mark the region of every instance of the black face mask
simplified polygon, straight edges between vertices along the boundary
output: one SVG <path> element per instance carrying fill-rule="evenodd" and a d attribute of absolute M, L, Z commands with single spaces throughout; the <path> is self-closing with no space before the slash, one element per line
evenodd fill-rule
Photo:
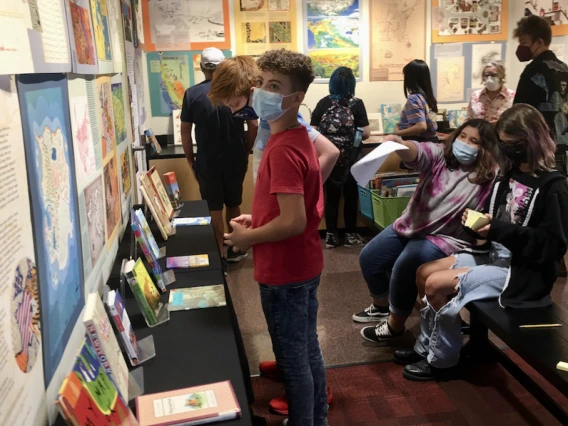
<path fill-rule="evenodd" d="M 523 142 L 518 142 L 514 144 L 506 144 L 499 139 L 498 142 L 501 149 L 504 155 L 516 164 L 520 164 L 528 161 L 528 157 L 527 147 Z"/>
<path fill-rule="evenodd" d="M 233 113 L 233 117 L 246 120 L 255 120 L 259 118 L 253 108 L 247 105 L 246 105 L 241 109 Z"/>

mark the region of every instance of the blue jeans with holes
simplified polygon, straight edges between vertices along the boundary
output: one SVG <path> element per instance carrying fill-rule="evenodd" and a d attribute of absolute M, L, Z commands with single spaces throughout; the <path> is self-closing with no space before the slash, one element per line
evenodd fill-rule
<path fill-rule="evenodd" d="M 449 368 L 458 364 L 462 345 L 460 310 L 471 301 L 498 298 L 503 290 L 509 273 L 511 254 L 509 250 L 499 243 L 493 242 L 489 254 L 474 254 L 462 252 L 455 255 L 456 262 L 451 269 L 467 268 L 469 271 L 458 275 L 457 294 L 437 312 L 433 309 L 426 298 L 424 298 L 425 306 L 421 311 L 421 332 L 414 346 L 416 352 L 426 357 L 428 362 L 436 368 Z"/>
<path fill-rule="evenodd" d="M 416 274 L 419 267 L 425 263 L 446 257 L 445 253 L 434 244 L 425 238 L 408 238 L 399 236 L 390 225 L 368 243 L 360 253 L 360 266 L 372 297 L 379 298 L 390 296 L 390 312 L 401 315 L 411 315 L 417 296 Z"/>
<path fill-rule="evenodd" d="M 308 281 L 275 286 L 259 284 L 261 301 L 278 367 L 283 375 L 289 409 L 289 426 L 323 426 L 327 424 L 327 412 L 328 414 L 325 365 L 319 343 L 316 329 L 318 308 L 317 291 L 320 280 L 319 276 Z"/>

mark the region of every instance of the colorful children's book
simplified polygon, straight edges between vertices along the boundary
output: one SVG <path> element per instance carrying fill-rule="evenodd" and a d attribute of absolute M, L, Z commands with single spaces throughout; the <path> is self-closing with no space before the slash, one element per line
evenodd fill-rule
<path fill-rule="evenodd" d="M 163 305 L 160 300 L 160 296 L 145 267 L 140 257 L 135 263 L 133 260 L 128 261 L 125 266 L 124 272 L 139 305 L 149 324 L 152 325 L 156 324 L 158 315 Z"/>
<path fill-rule="evenodd" d="M 162 150 L 162 149 L 155 136 L 151 128 L 147 130 L 146 129 L 145 134 L 146 136 L 148 141 L 151 145 L 154 151 L 159 154 Z"/>
<path fill-rule="evenodd" d="M 142 173 L 140 177 L 140 191 L 142 194 L 145 203 L 149 208 L 155 221 L 158 225 L 161 234 L 165 241 L 172 233 L 172 227 L 167 213 L 164 209 L 159 197 L 154 188 L 149 176 L 145 173 Z"/>
<path fill-rule="evenodd" d="M 138 359 L 138 346 L 136 336 L 133 331 L 129 317 L 119 292 L 114 290 L 107 293 L 107 298 L 105 302 L 111 314 L 114 323 L 122 338 L 122 342 L 124 343 L 124 347 L 131 359 Z"/>
<path fill-rule="evenodd" d="M 159 258 L 160 254 L 160 250 L 158 245 L 149 226 L 145 216 L 141 209 L 134 210 L 138 224 L 140 225 L 148 243 L 155 257 Z"/>
<path fill-rule="evenodd" d="M 173 227 L 186 226 L 196 226 L 209 225 L 211 222 L 211 217 L 207 216 L 208 217 L 203 217 L 181 218 L 174 218 L 172 222 Z"/>
<path fill-rule="evenodd" d="M 205 267 L 209 266 L 209 259 L 207 253 L 202 255 L 181 256 L 173 257 L 168 257 L 166 261 L 166 267 L 170 269 L 183 268 L 196 268 Z"/>
<path fill-rule="evenodd" d="M 202 286 L 198 287 L 174 289 L 170 290 L 168 310 L 172 311 L 187 310 L 214 307 L 226 306 L 226 302 L 225 293 L 223 285 L 214 285 L 212 286 Z"/>
<path fill-rule="evenodd" d="M 175 172 L 169 172 L 162 175 L 164 176 L 165 186 L 170 200 L 174 208 L 179 208 L 182 204 L 180 192 L 176 177 Z"/>
<path fill-rule="evenodd" d="M 136 411 L 140 426 L 152 426 L 206 424 L 240 418 L 241 410 L 230 381 L 226 381 L 206 385 L 140 396 L 136 400 Z"/>
<path fill-rule="evenodd" d="M 148 171 L 148 175 L 156 193 L 158 194 L 159 198 L 164 210 L 167 214 L 168 220 L 171 220 L 174 214 L 174 209 L 171 203 L 167 192 L 164 186 L 160 176 L 155 166 Z"/>
<path fill-rule="evenodd" d="M 89 337 L 102 365 L 113 380 L 124 399 L 128 402 L 128 385 L 129 375 L 127 366 L 101 299 L 98 293 L 94 292 L 89 295 L 86 304 L 83 319 Z"/>
<path fill-rule="evenodd" d="M 467 122 L 468 114 L 467 110 L 448 110 L 448 121 L 451 129 L 452 128 L 458 128 L 464 123 L 465 123 L 466 120 Z"/>
<path fill-rule="evenodd" d="M 166 286 L 164 282 L 161 267 L 146 237 L 146 235 L 142 228 L 142 225 L 138 221 L 138 217 L 132 209 L 131 212 L 131 226 L 137 240 L 152 270 L 152 272 L 156 280 L 158 286 L 162 292 L 166 292 Z"/>
<path fill-rule="evenodd" d="M 381 112 L 383 119 L 383 129 L 385 134 L 394 134 L 396 125 L 399 123 L 402 110 L 402 106 L 399 104 L 381 104 Z"/>
<path fill-rule="evenodd" d="M 107 375 L 99 360 L 90 340 L 84 339 L 78 356 L 71 372 L 63 381 L 56 403 L 67 423 L 75 426 L 92 425 L 103 425 L 134 426 L 139 424 L 115 385 L 111 377 Z"/>

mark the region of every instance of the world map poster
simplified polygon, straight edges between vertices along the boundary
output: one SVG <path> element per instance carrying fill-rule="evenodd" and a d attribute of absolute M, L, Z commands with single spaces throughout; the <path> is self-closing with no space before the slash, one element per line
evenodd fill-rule
<path fill-rule="evenodd" d="M 67 81 L 63 74 L 35 74 L 18 77 L 18 90 L 20 102 L 32 210 L 33 226 L 37 250 L 37 271 L 39 283 L 43 328 L 44 364 L 45 382 L 49 384 L 63 355 L 64 350 L 84 304 L 82 262 L 75 175 L 73 164 L 73 148 L 69 112 Z"/>
<path fill-rule="evenodd" d="M 307 54 L 311 57 L 316 75 L 316 81 L 325 82 L 330 78 L 333 71 L 340 66 L 350 67 L 356 77 L 360 77 L 360 29 L 359 0 L 308 0 L 305 4 L 306 29 L 307 27 L 306 48 Z"/>

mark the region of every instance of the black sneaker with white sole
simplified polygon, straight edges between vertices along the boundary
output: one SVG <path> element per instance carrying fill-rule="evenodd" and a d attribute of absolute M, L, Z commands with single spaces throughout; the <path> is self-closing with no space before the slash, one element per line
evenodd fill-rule
<path fill-rule="evenodd" d="M 335 233 L 327 232 L 326 235 L 326 248 L 329 249 L 335 248 L 339 246 L 339 239 L 337 234 Z"/>
<path fill-rule="evenodd" d="M 404 333 L 404 329 L 400 331 L 396 332 L 392 330 L 388 324 L 388 320 L 386 320 L 376 326 L 372 326 L 366 327 L 361 330 L 361 336 L 366 340 L 372 342 L 379 342 L 402 336 Z"/>
<path fill-rule="evenodd" d="M 364 323 L 375 322 L 381 321 L 388 317 L 390 312 L 388 306 L 377 306 L 373 303 L 363 311 L 352 316 L 353 321 L 360 323 Z"/>
<path fill-rule="evenodd" d="M 247 258 L 248 254 L 246 252 L 236 251 L 233 250 L 233 247 L 229 247 L 227 251 L 227 262 L 230 263 L 237 263 Z"/>
<path fill-rule="evenodd" d="M 221 258 L 222 269 L 224 276 L 227 277 L 228 273 L 228 266 L 227 259 L 224 257 Z"/>

